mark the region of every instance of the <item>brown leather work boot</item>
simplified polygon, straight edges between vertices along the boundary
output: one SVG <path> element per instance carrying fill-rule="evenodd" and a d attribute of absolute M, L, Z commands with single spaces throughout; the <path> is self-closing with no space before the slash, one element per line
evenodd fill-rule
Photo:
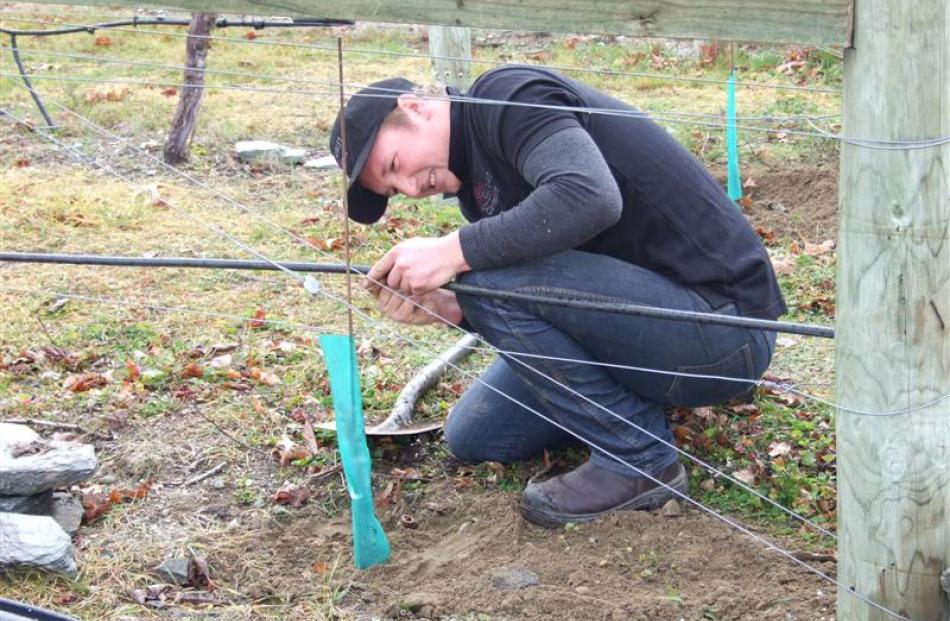
<path fill-rule="evenodd" d="M 588 522 L 613 511 L 626 510 L 648 510 L 660 507 L 670 499 L 678 497 L 670 488 L 685 495 L 687 491 L 686 469 L 677 461 L 654 477 L 670 487 L 661 486 L 646 477 L 638 476 L 627 477 L 596 466 L 589 461 L 571 471 L 540 482 L 530 481 L 523 493 L 520 505 L 522 516 L 530 522 L 548 528 L 555 528 L 569 522 Z"/>

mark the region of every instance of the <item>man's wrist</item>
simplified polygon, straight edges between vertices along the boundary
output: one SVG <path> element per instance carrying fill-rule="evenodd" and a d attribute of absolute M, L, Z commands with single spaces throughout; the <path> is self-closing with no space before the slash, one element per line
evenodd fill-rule
<path fill-rule="evenodd" d="M 465 257 L 462 248 L 458 230 L 455 230 L 444 238 L 446 241 L 448 254 L 452 266 L 456 274 L 463 273 L 472 270 Z"/>

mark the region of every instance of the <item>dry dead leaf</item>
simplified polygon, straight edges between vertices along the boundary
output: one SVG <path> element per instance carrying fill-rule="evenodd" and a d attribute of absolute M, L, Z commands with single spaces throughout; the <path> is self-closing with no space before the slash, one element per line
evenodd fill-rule
<path fill-rule="evenodd" d="M 786 455 L 791 452 L 791 446 L 789 443 L 782 441 L 774 441 L 769 445 L 768 452 L 769 456 L 774 458 Z"/>
<path fill-rule="evenodd" d="M 271 497 L 272 504 L 287 504 L 294 508 L 299 508 L 309 499 L 312 494 L 311 490 L 306 485 L 286 484 Z"/>
<path fill-rule="evenodd" d="M 136 488 L 131 490 L 127 489 L 115 489 L 110 492 L 108 498 L 110 503 L 115 504 L 122 504 L 136 500 L 143 500 L 147 498 L 152 485 L 152 479 L 147 479 Z"/>
<path fill-rule="evenodd" d="M 83 519 L 85 523 L 89 523 L 107 512 L 111 506 L 108 496 L 103 493 L 86 493 L 81 496 L 81 501 L 84 511 Z"/>
<path fill-rule="evenodd" d="M 732 476 L 736 479 L 747 485 L 753 485 L 755 480 L 755 476 L 750 468 L 746 468 L 734 472 Z"/>
<path fill-rule="evenodd" d="M 106 46 L 111 46 L 112 43 L 109 37 L 102 35 L 96 37 L 94 41 L 94 45 L 99 46 L 108 47 Z"/>
<path fill-rule="evenodd" d="M 188 363 L 182 371 L 182 378 L 201 378 L 203 375 L 203 370 L 198 364 L 194 363 Z"/>
<path fill-rule="evenodd" d="M 760 226 L 756 226 L 755 231 L 763 241 L 764 245 L 769 246 L 773 246 L 777 243 L 777 239 L 774 231 Z"/>
<path fill-rule="evenodd" d="M 260 329 L 266 327 L 266 312 L 261 308 L 257 308 L 253 314 L 252 317 L 248 323 L 251 329 Z"/>
<path fill-rule="evenodd" d="M 316 455 L 320 452 L 320 448 L 315 437 L 314 431 L 309 421 L 310 420 L 304 420 L 302 432 L 307 447 L 312 454 Z"/>
<path fill-rule="evenodd" d="M 129 358 L 126 363 L 127 376 L 127 380 L 131 382 L 135 382 L 141 375 L 141 371 L 139 365 Z"/>
<path fill-rule="evenodd" d="M 778 258 L 773 258 L 772 261 L 773 269 L 776 275 L 783 275 L 792 273 L 795 269 L 795 262 L 789 257 L 782 257 Z"/>
<path fill-rule="evenodd" d="M 290 447 L 282 449 L 274 449 L 278 456 L 280 466 L 285 467 L 298 460 L 307 459 L 311 456 L 311 454 L 306 447 L 295 445 Z"/>
<path fill-rule="evenodd" d="M 162 90 L 161 93 L 164 96 L 169 97 L 173 97 L 177 95 L 177 87 L 167 87 Z"/>
<path fill-rule="evenodd" d="M 244 37 L 248 40 L 252 40 L 256 39 L 258 35 L 257 35 L 256 31 L 252 30 L 248 30 L 244 35 Z"/>
<path fill-rule="evenodd" d="M 64 382 L 64 388 L 73 392 L 84 392 L 88 390 L 106 385 L 108 383 L 106 378 L 102 375 L 97 373 L 85 373 L 81 374 L 70 374 Z"/>

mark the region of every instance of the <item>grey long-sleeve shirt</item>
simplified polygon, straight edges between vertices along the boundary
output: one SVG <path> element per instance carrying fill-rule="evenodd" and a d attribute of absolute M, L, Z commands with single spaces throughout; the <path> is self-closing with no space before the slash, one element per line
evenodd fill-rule
<path fill-rule="evenodd" d="M 477 221 L 460 228 L 460 240 L 465 258 L 472 269 L 490 269 L 519 263 L 574 248 L 588 241 L 618 221 L 622 211 L 622 198 L 618 187 L 601 153 L 587 132 L 578 127 L 567 127 L 546 138 L 523 157 L 519 172 L 534 190 L 517 206 L 496 216 Z"/>

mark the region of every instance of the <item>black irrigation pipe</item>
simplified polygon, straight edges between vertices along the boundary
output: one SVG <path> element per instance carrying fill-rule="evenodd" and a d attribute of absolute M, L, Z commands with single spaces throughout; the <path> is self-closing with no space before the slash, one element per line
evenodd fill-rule
<path fill-rule="evenodd" d="M 85 32 L 92 35 L 98 30 L 128 26 L 157 25 L 188 26 L 192 20 L 180 18 L 141 18 L 133 17 L 131 19 L 58 29 L 26 30 L 0 28 L 0 32 L 10 37 L 12 53 L 19 72 L 33 99 L 45 120 L 48 128 L 55 128 L 53 121 L 37 93 L 33 88 L 21 59 L 17 45 L 17 36 L 41 37 Z M 354 21 L 325 18 L 293 18 L 281 20 L 265 19 L 250 19 L 242 18 L 237 20 L 220 17 L 215 21 L 215 28 L 240 27 L 250 27 L 256 30 L 272 27 L 323 27 L 347 25 L 353 25 Z"/>
<path fill-rule="evenodd" d="M 74 617 L 70 617 L 29 604 L 17 601 L 0 598 L 0 618 L 12 621 L 77 621 Z"/>
<path fill-rule="evenodd" d="M 443 288 L 459 293 L 505 300 L 548 304 L 557 306 L 662 319 L 754 329 L 834 339 L 834 329 L 817 325 L 775 321 L 737 316 L 728 316 L 623 303 L 608 303 L 577 299 L 534 295 L 511 291 L 494 290 L 451 282 Z M 15 252 L 0 252 L 0 261 L 12 262 L 147 267 L 168 267 L 255 270 L 273 270 L 282 269 L 272 263 L 250 260 L 205 258 L 171 257 L 131 257 L 100 255 L 85 255 Z M 342 264 L 299 262 L 278 262 L 282 268 L 301 272 L 346 273 L 346 266 Z M 352 265 L 351 269 L 353 273 L 366 274 L 370 266 Z"/>

